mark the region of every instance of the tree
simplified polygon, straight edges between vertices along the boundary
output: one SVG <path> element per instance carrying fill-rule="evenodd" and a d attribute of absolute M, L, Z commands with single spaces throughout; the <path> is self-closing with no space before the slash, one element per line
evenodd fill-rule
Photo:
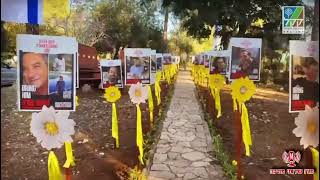
<path fill-rule="evenodd" d="M 194 37 L 199 38 L 209 37 L 212 29 L 215 25 L 222 25 L 222 30 L 216 35 L 221 35 L 224 48 L 227 48 L 230 37 L 262 37 L 263 34 L 270 34 L 281 31 L 281 7 L 285 5 L 303 5 L 302 0 L 271 0 L 267 1 L 259 0 L 247 0 L 239 1 L 227 0 L 223 1 L 217 0 L 205 0 L 201 1 L 185 0 L 163 0 L 163 6 L 165 7 L 170 6 L 175 14 L 183 19 L 183 23 L 182 26 L 187 29 L 188 34 Z M 264 27 L 255 29 L 256 33 L 247 32 L 251 29 L 252 32 L 252 23 L 256 22 L 259 19 L 264 19 Z"/>

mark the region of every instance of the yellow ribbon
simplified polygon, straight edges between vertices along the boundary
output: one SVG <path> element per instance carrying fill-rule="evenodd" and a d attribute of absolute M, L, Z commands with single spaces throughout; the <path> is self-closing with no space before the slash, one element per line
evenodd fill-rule
<path fill-rule="evenodd" d="M 159 84 L 159 81 L 156 81 L 155 84 L 155 93 L 157 100 L 157 104 L 158 106 L 161 102 L 161 88 Z"/>
<path fill-rule="evenodd" d="M 237 109 L 237 102 L 236 98 L 232 98 L 233 100 L 233 111 L 236 111 Z"/>
<path fill-rule="evenodd" d="M 139 104 L 136 105 L 137 111 L 137 120 L 136 137 L 136 141 L 139 151 L 139 159 L 142 165 L 144 165 L 143 160 L 143 137 L 142 128 L 141 115 L 141 111 L 139 105 Z"/>
<path fill-rule="evenodd" d="M 152 128 L 153 122 L 153 113 L 154 107 L 152 94 L 152 90 L 150 84 L 148 87 L 148 102 L 149 108 L 150 118 L 150 122 Z"/>
<path fill-rule="evenodd" d="M 312 151 L 313 164 L 315 167 L 316 168 L 315 173 L 313 176 L 313 178 L 314 180 L 318 180 L 319 178 L 319 152 L 315 149 L 311 147 L 310 146 L 311 153 Z"/>
<path fill-rule="evenodd" d="M 220 95 L 220 89 L 216 88 L 214 88 L 214 92 L 215 96 L 214 95 L 215 101 L 215 106 L 218 113 L 217 112 L 217 117 L 218 119 L 221 115 L 221 110 Z"/>
<path fill-rule="evenodd" d="M 52 151 L 50 151 L 48 158 L 48 172 L 49 180 L 62 180 L 62 177 L 60 169 L 58 160 L 54 152 Z"/>
<path fill-rule="evenodd" d="M 66 161 L 63 166 L 65 168 L 69 168 L 71 166 L 75 166 L 74 158 L 73 153 L 72 146 L 71 142 L 65 142 L 66 159 Z"/>
<path fill-rule="evenodd" d="M 117 114 L 116 107 L 115 103 L 112 103 L 112 137 L 115 138 L 116 142 L 116 148 L 119 148 L 119 139 L 118 124 Z"/>
<path fill-rule="evenodd" d="M 250 147 L 252 144 L 251 133 L 249 121 L 248 112 L 246 107 L 244 103 L 241 103 L 241 118 L 242 130 L 242 134 L 243 142 L 245 146 L 246 156 L 250 156 Z"/>

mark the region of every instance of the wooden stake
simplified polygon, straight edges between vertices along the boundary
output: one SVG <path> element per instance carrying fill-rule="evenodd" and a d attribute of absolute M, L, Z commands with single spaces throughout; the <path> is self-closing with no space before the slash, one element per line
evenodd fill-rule
<path fill-rule="evenodd" d="M 234 113 L 234 117 L 235 131 L 236 131 L 235 136 L 236 153 L 237 169 L 237 179 L 240 180 L 242 175 L 241 162 L 241 156 L 242 150 L 241 152 L 242 144 L 242 131 L 241 118 L 241 114 L 237 109 Z"/>
<path fill-rule="evenodd" d="M 305 167 L 303 168 L 307 168 L 309 169 L 314 168 L 313 161 L 312 153 L 310 149 L 311 148 L 307 148 L 306 150 L 305 148 L 304 154 L 303 154 L 305 158 Z M 313 175 L 304 175 L 304 180 L 313 180 L 313 178 L 314 180 Z"/>

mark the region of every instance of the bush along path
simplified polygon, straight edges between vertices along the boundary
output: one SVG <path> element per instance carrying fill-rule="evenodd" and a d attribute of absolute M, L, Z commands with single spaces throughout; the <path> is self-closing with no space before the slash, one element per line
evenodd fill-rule
<path fill-rule="evenodd" d="M 212 162 L 218 161 L 209 155 L 212 150 L 212 141 L 207 123 L 203 119 L 201 115 L 201 108 L 200 108 L 195 95 L 195 86 L 191 78 L 190 72 L 184 71 L 180 71 L 178 77 L 175 87 L 174 95 L 171 102 L 166 118 L 163 123 L 163 126 L 160 138 L 158 142 L 149 174 L 149 180 L 158 180 L 163 179 L 168 180 L 173 179 L 177 180 L 192 179 L 226 179 L 221 166 L 215 164 Z"/>

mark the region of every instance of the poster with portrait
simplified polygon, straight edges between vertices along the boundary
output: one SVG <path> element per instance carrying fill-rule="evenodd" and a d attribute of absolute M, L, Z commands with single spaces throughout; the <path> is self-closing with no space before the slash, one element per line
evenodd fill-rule
<path fill-rule="evenodd" d="M 75 58 L 76 56 L 76 66 L 75 64 L 76 68 L 75 67 L 76 71 L 76 76 L 75 80 L 76 88 L 79 88 L 79 61 L 78 63 L 79 59 L 79 55 L 77 52 Z M 77 48 L 78 50 L 78 47 Z"/>
<path fill-rule="evenodd" d="M 262 39 L 258 38 L 231 38 L 230 43 L 229 50 L 231 50 L 230 72 L 229 79 L 232 80 L 242 77 L 248 76 L 249 79 L 254 81 L 258 81 L 260 80 L 261 58 L 261 53 Z"/>
<path fill-rule="evenodd" d="M 195 55 L 194 58 L 193 64 L 195 65 L 199 65 L 200 57 L 200 55 Z"/>
<path fill-rule="evenodd" d="M 203 55 L 205 54 L 201 53 L 199 55 L 199 65 L 204 66 L 204 59 Z"/>
<path fill-rule="evenodd" d="M 163 56 L 163 65 L 168 65 L 172 64 L 172 57 L 170 53 L 164 53 Z"/>
<path fill-rule="evenodd" d="M 75 88 L 76 84 L 75 82 L 76 76 L 76 59 L 78 48 L 78 46 L 75 38 L 56 36 L 45 36 L 35 35 L 19 34 L 17 36 L 18 74 L 17 84 L 18 84 L 17 92 L 18 98 L 18 111 L 40 111 L 44 105 L 48 107 L 52 106 L 57 110 L 62 110 L 75 111 L 75 100 L 76 92 Z"/>
<path fill-rule="evenodd" d="M 101 80 L 102 88 L 105 89 L 111 86 L 116 86 L 120 88 L 124 87 L 123 86 L 122 75 L 121 61 L 120 59 L 112 60 L 108 60 L 102 59 L 101 61 L 100 59 L 100 64 Z"/>
<path fill-rule="evenodd" d="M 147 48 L 126 48 L 124 49 L 125 63 L 125 83 L 126 85 L 135 84 L 139 82 L 143 84 L 150 84 L 151 82 L 151 49 Z"/>
<path fill-rule="evenodd" d="M 209 57 L 209 64 L 210 74 L 217 74 L 225 75 L 225 76 L 229 74 L 229 70 L 230 58 L 230 51 L 228 50 L 224 50 L 220 51 L 212 51 L 208 53 Z"/>
<path fill-rule="evenodd" d="M 305 105 L 309 105 L 310 107 L 319 106 L 319 41 L 307 41 L 290 40 L 289 43 L 290 52 L 289 73 L 289 113 L 297 112 L 305 110 Z"/>
<path fill-rule="evenodd" d="M 156 53 L 157 55 L 156 50 L 151 50 L 151 73 L 156 73 L 156 68 L 157 66 L 156 67 L 157 62 Z"/>
<path fill-rule="evenodd" d="M 207 69 L 209 69 L 209 53 L 208 52 L 203 54 L 204 67 Z"/>
<path fill-rule="evenodd" d="M 156 60 L 157 58 L 156 63 L 156 70 L 158 71 L 162 71 L 162 66 L 163 58 L 162 53 L 156 53 Z"/>

